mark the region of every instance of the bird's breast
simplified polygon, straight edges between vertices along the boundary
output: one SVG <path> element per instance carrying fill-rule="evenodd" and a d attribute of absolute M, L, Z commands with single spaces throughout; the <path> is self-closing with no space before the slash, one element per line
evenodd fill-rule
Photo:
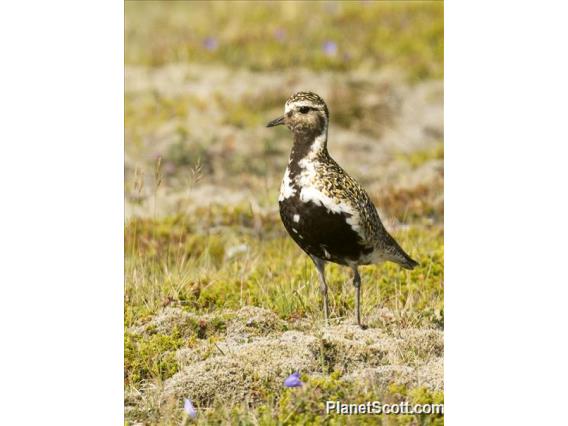
<path fill-rule="evenodd" d="M 281 194 L 293 194 L 279 199 L 280 216 L 285 227 L 292 239 L 307 253 L 322 259 L 342 264 L 348 264 L 361 258 L 368 250 L 359 233 L 358 214 L 334 200 L 317 188 L 312 186 L 292 186 L 292 190 L 286 189 Z"/>

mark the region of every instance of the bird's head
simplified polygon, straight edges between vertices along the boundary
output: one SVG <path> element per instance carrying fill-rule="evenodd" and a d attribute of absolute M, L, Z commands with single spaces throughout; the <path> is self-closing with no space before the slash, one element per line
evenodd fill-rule
<path fill-rule="evenodd" d="M 285 113 L 284 115 L 269 122 L 266 127 L 272 127 L 280 125 L 284 125 L 290 129 L 293 133 L 316 137 L 325 132 L 327 128 L 329 117 L 328 109 L 322 98 L 313 92 L 298 92 L 291 96 L 287 101 L 285 105 Z"/>

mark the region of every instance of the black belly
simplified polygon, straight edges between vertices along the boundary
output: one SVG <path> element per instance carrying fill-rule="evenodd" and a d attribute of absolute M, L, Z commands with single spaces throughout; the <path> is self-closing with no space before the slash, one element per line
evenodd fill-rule
<path fill-rule="evenodd" d="M 346 221 L 352 215 L 345 213 L 334 213 L 329 211 L 324 207 L 316 204 L 311 201 L 302 203 L 297 195 L 279 202 L 281 218 L 286 229 L 295 242 L 307 253 L 321 259 L 344 265 L 358 261 L 362 255 L 370 253 L 372 249 L 362 245 L 360 236 L 356 233 Z M 299 222 L 294 221 L 294 215 L 299 215 Z"/>

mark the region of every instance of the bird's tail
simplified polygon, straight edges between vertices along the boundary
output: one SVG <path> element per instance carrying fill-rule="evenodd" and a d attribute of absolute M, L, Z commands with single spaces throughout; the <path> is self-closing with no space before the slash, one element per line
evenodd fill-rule
<path fill-rule="evenodd" d="M 397 263 L 401 266 L 406 269 L 412 270 L 413 269 L 420 264 L 414 260 L 408 255 L 404 252 L 404 259 L 396 262 Z"/>
<path fill-rule="evenodd" d="M 420 264 L 412 259 L 400 246 L 391 236 L 391 241 L 390 252 L 388 258 L 388 260 L 398 264 L 404 268 L 411 270 Z"/>

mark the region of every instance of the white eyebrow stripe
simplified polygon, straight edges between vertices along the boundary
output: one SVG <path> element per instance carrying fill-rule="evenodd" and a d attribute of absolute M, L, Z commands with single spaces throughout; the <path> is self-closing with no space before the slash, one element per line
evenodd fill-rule
<path fill-rule="evenodd" d="M 320 110 L 324 109 L 322 107 L 318 105 L 314 105 L 312 102 L 308 101 L 295 101 L 297 102 L 287 103 L 285 105 L 285 113 L 287 113 L 291 110 L 296 107 L 301 107 L 305 106 L 319 110 Z"/>

